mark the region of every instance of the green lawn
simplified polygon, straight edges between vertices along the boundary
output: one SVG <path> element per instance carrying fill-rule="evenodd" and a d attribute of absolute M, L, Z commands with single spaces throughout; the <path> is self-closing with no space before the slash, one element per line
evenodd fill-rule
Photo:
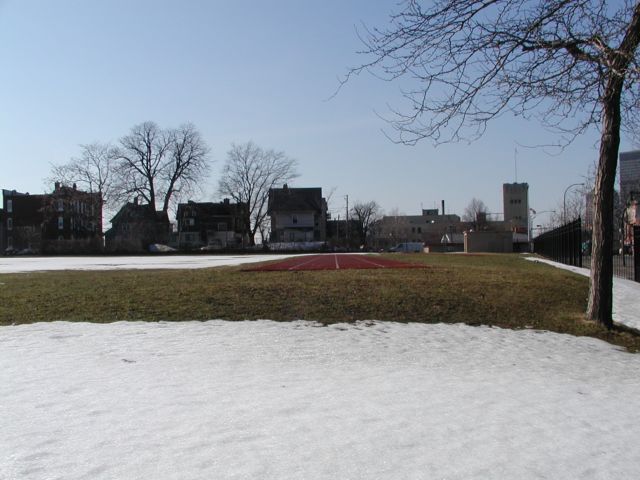
<path fill-rule="evenodd" d="M 401 256 L 402 261 L 426 263 L 427 269 L 310 271 L 290 272 L 244 272 L 238 267 L 191 270 L 151 270 L 31 273 L 0 275 L 0 324 L 26 323 L 57 320 L 107 322 L 122 320 L 171 321 L 217 319 L 239 320 L 250 319 L 268 319 L 286 321 L 297 319 L 315 320 L 326 323 L 373 319 L 403 322 L 452 323 L 463 322 L 472 325 L 493 325 L 508 328 L 529 328 L 596 337 L 628 348 L 632 351 L 640 351 L 640 338 L 628 333 L 610 332 L 584 320 L 588 285 L 588 279 L 560 269 L 525 261 L 519 255 L 459 255 L 414 254 Z"/>

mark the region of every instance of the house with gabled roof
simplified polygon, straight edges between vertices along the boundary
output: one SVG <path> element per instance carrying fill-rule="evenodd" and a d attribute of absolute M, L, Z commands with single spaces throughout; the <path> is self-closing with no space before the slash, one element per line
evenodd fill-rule
<path fill-rule="evenodd" d="M 164 244 L 168 243 L 171 231 L 171 225 L 166 212 L 159 212 L 145 204 L 139 204 L 137 198 L 131 203 L 126 203 L 111 220 L 112 228 L 105 232 L 105 250 L 112 252 L 122 252 L 132 253 L 148 251 L 151 244 Z"/>
<path fill-rule="evenodd" d="M 194 202 L 180 203 L 177 208 L 178 248 L 183 249 L 193 249 L 202 248 L 214 250 L 219 249 L 236 249 L 246 247 L 250 242 L 247 234 L 248 220 L 248 207 L 246 203 L 232 203 L 229 199 L 225 199 L 221 202 Z"/>
<path fill-rule="evenodd" d="M 273 188 L 269 190 L 268 211 L 271 222 L 271 229 L 270 242 L 326 242 L 327 202 L 322 196 L 322 188 L 291 188 L 285 183 L 283 188 Z"/>

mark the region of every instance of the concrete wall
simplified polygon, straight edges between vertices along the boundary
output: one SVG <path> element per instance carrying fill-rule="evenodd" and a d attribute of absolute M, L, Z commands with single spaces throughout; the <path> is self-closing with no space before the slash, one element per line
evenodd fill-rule
<path fill-rule="evenodd" d="M 464 237 L 464 251 L 467 253 L 478 253 L 482 252 L 487 253 L 513 253 L 513 234 L 510 232 L 495 232 L 475 231 L 473 232 L 465 232 Z"/>

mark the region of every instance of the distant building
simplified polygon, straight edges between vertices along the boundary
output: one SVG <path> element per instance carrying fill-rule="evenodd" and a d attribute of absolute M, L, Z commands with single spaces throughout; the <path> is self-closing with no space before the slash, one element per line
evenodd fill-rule
<path fill-rule="evenodd" d="M 624 205 L 630 200 L 635 193 L 635 197 L 640 197 L 640 150 L 635 150 L 637 151 L 621 152 L 619 155 L 620 191 L 621 199 Z"/>
<path fill-rule="evenodd" d="M 171 231 L 171 225 L 166 212 L 157 212 L 148 205 L 139 204 L 137 198 L 133 202 L 125 204 L 111 220 L 112 228 L 105 233 L 105 250 L 112 252 L 123 252 L 132 253 L 148 251 L 151 244 L 168 244 Z"/>
<path fill-rule="evenodd" d="M 4 252 L 6 247 L 4 243 L 5 239 L 5 233 L 4 235 L 6 222 L 5 218 L 4 209 L 0 208 L 0 255 Z"/>
<path fill-rule="evenodd" d="M 102 247 L 102 199 L 99 193 L 85 192 L 77 189 L 75 184 L 69 187 L 56 182 L 54 190 L 51 194 L 37 194 L 21 193 L 14 190 L 3 190 L 4 228 L 2 234 L 2 244 L 5 250 L 20 251 L 26 250 L 41 253 L 90 253 L 100 251 Z"/>
<path fill-rule="evenodd" d="M 633 245 L 634 241 L 634 227 L 640 226 L 640 198 L 636 199 L 634 197 L 628 204 L 626 210 L 626 221 L 624 224 L 624 245 L 627 246 Z M 637 250 L 635 254 L 639 254 Z M 640 246 L 636 247 L 640 249 Z"/>
<path fill-rule="evenodd" d="M 273 188 L 269 190 L 268 211 L 271 222 L 271 242 L 326 242 L 327 201 L 322 196 L 322 188 L 289 188 L 286 183 L 282 188 Z"/>
<path fill-rule="evenodd" d="M 197 203 L 192 201 L 179 204 L 177 209 L 178 247 L 185 249 L 194 249 L 204 247 L 208 247 L 212 249 L 235 248 L 241 248 L 248 245 L 247 225 L 248 219 L 248 207 L 246 203 L 232 203 L 227 199 L 220 203 L 206 202 Z"/>
<path fill-rule="evenodd" d="M 453 234 L 462 234 L 468 224 L 461 222 L 460 216 L 453 214 L 440 214 L 438 209 L 423 209 L 421 215 L 398 215 L 384 216 L 375 226 L 372 233 L 374 247 L 381 249 L 387 249 L 403 242 L 423 243 L 431 252 L 443 247 L 443 238 L 450 247 Z"/>
<path fill-rule="evenodd" d="M 527 233 L 529 225 L 528 183 L 505 183 L 503 186 L 503 198 L 504 220 L 505 224 L 509 226 L 511 231 L 519 233 Z"/>

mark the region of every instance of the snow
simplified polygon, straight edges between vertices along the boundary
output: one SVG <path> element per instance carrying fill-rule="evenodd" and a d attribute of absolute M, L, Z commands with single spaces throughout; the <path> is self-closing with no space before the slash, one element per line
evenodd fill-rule
<path fill-rule="evenodd" d="M 640 283 L 616 277 L 613 278 L 613 312 L 612 317 L 615 322 L 640 330 Z M 560 268 L 565 269 L 584 276 L 589 276 L 589 269 L 572 266 L 537 257 L 524 257 L 528 260 L 548 264 Z"/>
<path fill-rule="evenodd" d="M 0 328 L 0 419 L 0 478 L 5 479 L 353 479 L 458 479 L 483 478 L 554 479 L 605 479 L 636 478 L 640 467 L 640 409 L 636 408 L 640 392 L 640 357 L 595 339 L 528 330 L 515 331 L 484 327 L 366 322 L 321 327 L 312 322 L 209 322 L 154 323 L 124 322 L 105 324 L 54 322 Z"/>
<path fill-rule="evenodd" d="M 122 322 L 107 324 L 56 322 L 0 327 L 0 478 L 4 480 L 77 479 L 338 479 L 508 478 L 531 479 L 603 479 L 636 478 L 640 467 L 640 409 L 636 408 L 640 392 L 640 358 L 596 339 L 529 330 L 517 331 L 459 325 L 403 324 L 373 321 L 324 327 L 312 322 L 229 322 L 214 320 L 203 322 L 158 323 Z M 0 273 L 63 269 L 198 268 L 256 262 L 288 256 L 225 256 L 0 258 Z M 640 284 L 614 279 L 614 320 L 638 328 L 640 323 Z M 589 271 L 543 261 L 584 275 Z"/>
<path fill-rule="evenodd" d="M 66 257 L 0 257 L 0 274 L 7 273 L 17 273 L 56 270 L 108 270 L 131 269 L 192 269 L 239 265 L 288 258 L 293 255 L 277 254 L 279 255 L 210 255 L 130 256 Z"/>

